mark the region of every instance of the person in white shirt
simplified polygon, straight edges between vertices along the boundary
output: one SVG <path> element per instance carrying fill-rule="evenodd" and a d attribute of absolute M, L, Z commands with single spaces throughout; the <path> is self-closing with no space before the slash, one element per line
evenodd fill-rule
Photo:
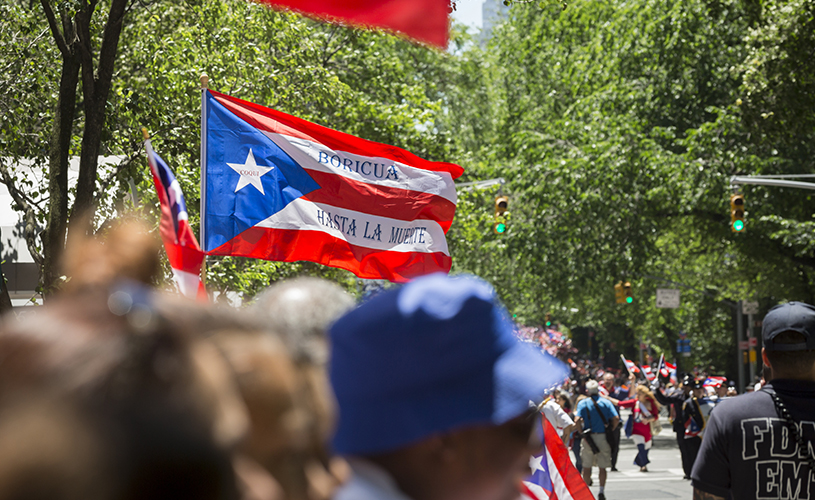
<path fill-rule="evenodd" d="M 571 432 L 577 427 L 572 419 L 555 400 L 554 398 L 548 398 L 539 406 L 539 410 L 557 431 L 563 441 L 564 445 L 568 443 Z"/>

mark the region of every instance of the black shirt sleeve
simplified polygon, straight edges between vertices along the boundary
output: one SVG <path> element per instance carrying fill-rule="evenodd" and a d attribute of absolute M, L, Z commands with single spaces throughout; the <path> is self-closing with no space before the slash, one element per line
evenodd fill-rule
<path fill-rule="evenodd" d="M 681 405 L 685 399 L 679 396 L 668 396 L 664 395 L 660 389 L 657 389 L 654 393 L 655 397 L 660 404 L 663 405 L 677 404 Z"/>
<path fill-rule="evenodd" d="M 712 414 L 705 429 L 705 434 L 691 474 L 693 487 L 705 492 L 725 498 L 730 498 L 731 481 L 727 437 L 725 423 L 716 418 L 716 414 Z"/>

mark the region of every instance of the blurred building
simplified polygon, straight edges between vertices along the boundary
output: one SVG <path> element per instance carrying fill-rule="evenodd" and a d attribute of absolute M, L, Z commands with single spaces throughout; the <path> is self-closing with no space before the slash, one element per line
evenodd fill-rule
<path fill-rule="evenodd" d="M 482 28 L 480 41 L 482 45 L 486 44 L 492 35 L 493 29 L 504 21 L 508 19 L 510 7 L 504 4 L 503 0 L 484 0 L 482 7 Z"/>

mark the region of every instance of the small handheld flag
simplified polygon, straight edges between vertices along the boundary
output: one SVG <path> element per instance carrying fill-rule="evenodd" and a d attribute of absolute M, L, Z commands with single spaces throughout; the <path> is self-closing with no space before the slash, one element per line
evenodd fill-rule
<path fill-rule="evenodd" d="M 206 291 L 200 276 L 204 255 L 188 223 L 188 215 L 183 195 L 178 182 L 165 162 L 153 151 L 146 129 L 142 128 L 148 160 L 160 203 L 160 232 L 173 274 L 173 278 L 181 293 L 189 298 L 207 299 Z"/>
<path fill-rule="evenodd" d="M 720 376 L 710 376 L 704 381 L 703 386 L 706 387 L 710 387 L 717 388 L 722 386 L 727 381 L 726 377 Z"/>
<path fill-rule="evenodd" d="M 639 374 L 641 370 L 637 367 L 635 363 L 629 360 L 628 360 L 621 354 L 621 358 L 629 374 Z"/>
<path fill-rule="evenodd" d="M 641 368 L 641 371 L 649 382 L 653 382 L 656 378 L 656 374 L 652 369 L 650 365 L 646 365 Z"/>
<path fill-rule="evenodd" d="M 660 377 L 671 380 L 674 383 L 676 383 L 676 365 L 669 363 L 664 360 L 664 355 L 661 355 L 659 362 L 657 366 L 657 371 Z"/>
<path fill-rule="evenodd" d="M 405 282 L 416 276 L 437 272 L 449 272 L 452 264 L 445 237 L 454 217 L 457 199 L 453 180 L 464 172 L 460 166 L 449 163 L 428 161 L 397 147 L 365 140 L 211 90 L 205 90 L 203 96 L 202 243 L 207 254 L 241 256 L 276 261 L 308 261 L 348 270 L 362 278 Z"/>

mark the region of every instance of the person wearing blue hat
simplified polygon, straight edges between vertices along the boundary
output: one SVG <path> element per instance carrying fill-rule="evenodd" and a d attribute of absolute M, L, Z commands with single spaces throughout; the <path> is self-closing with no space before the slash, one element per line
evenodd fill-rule
<path fill-rule="evenodd" d="M 801 499 L 809 498 L 815 471 L 815 330 L 815 307 L 801 302 L 791 302 L 773 307 L 764 319 L 762 328 L 764 375 L 768 382 L 759 390 L 720 402 L 710 416 L 697 460 L 692 471 L 693 498 L 707 500 L 777 498 Z"/>
<path fill-rule="evenodd" d="M 568 366 L 514 337 L 514 326 L 491 286 L 477 278 L 436 274 L 418 278 L 402 287 L 379 294 L 339 319 L 330 330 L 331 354 L 329 374 L 339 407 L 339 419 L 333 440 L 334 452 L 347 458 L 354 475 L 335 495 L 335 500 L 398 499 L 423 499 L 512 500 L 518 497 L 522 480 L 531 473 L 528 464 L 531 455 L 541 447 L 540 415 L 528 401 L 541 402 L 545 394 L 568 377 Z"/>

